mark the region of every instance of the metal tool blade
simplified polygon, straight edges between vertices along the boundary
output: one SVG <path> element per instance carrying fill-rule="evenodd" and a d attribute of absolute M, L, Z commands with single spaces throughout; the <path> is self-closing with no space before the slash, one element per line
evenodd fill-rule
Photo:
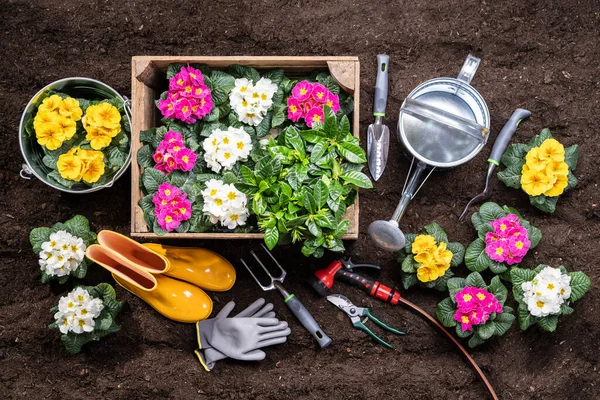
<path fill-rule="evenodd" d="M 369 170 L 374 180 L 377 181 L 382 175 L 386 166 L 389 148 L 389 128 L 381 123 L 381 117 L 376 117 L 376 122 L 369 125 L 367 135 L 367 154 Z"/>
<path fill-rule="evenodd" d="M 342 310 L 346 312 L 347 312 L 347 308 L 354 306 L 352 302 L 346 297 L 344 295 L 338 294 L 327 295 L 327 300 Z"/>

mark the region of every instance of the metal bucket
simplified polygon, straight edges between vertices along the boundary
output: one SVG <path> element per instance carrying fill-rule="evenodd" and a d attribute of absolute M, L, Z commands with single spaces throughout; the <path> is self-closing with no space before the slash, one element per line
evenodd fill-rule
<path fill-rule="evenodd" d="M 469 54 L 457 78 L 439 78 L 426 81 L 413 90 L 404 101 L 399 113 L 397 134 L 400 141 L 413 158 L 404 186 L 401 199 L 390 221 L 374 221 L 369 227 L 369 235 L 379 247 L 392 251 L 399 251 L 405 245 L 405 238 L 399 227 L 399 223 L 409 203 L 432 172 L 437 168 L 447 169 L 463 164 L 475 157 L 483 148 L 487 142 L 490 125 L 490 119 L 488 107 L 481 95 L 469 85 L 481 60 Z M 421 176 L 427 169 L 430 173 L 421 181 Z M 416 160 L 416 167 L 410 175 Z"/>
<path fill-rule="evenodd" d="M 21 152 L 25 161 L 20 172 L 20 176 L 25 179 L 29 179 L 32 174 L 41 181 L 54 188 L 64 192 L 80 194 L 94 192 L 113 185 L 116 180 L 124 173 L 131 163 L 131 142 L 129 147 L 129 151 L 124 166 L 106 175 L 109 180 L 106 184 L 94 187 L 90 187 L 82 183 L 77 183 L 70 189 L 50 180 L 46 176 L 51 171 L 42 161 L 44 154 L 40 146 L 36 141 L 29 138 L 25 130 L 25 123 L 34 115 L 36 102 L 43 94 L 51 90 L 63 93 L 73 97 L 84 98 L 90 100 L 100 100 L 109 98 L 118 97 L 123 101 L 127 121 L 131 129 L 131 114 L 130 101 L 111 87 L 102 82 L 90 78 L 78 77 L 72 77 L 59 80 L 49 84 L 39 91 L 28 103 L 22 115 L 19 130 L 19 140 Z"/>

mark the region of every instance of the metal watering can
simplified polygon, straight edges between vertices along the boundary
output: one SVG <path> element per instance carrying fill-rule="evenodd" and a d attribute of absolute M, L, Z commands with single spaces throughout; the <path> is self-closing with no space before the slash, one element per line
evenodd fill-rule
<path fill-rule="evenodd" d="M 490 125 L 490 119 L 488 107 L 480 93 L 472 87 L 470 83 L 480 63 L 480 59 L 469 54 L 457 78 L 438 78 L 427 81 L 416 87 L 407 97 L 401 107 L 399 114 L 397 131 L 398 139 L 412 156 L 412 162 L 403 189 L 401 198 L 390 221 L 381 220 L 372 222 L 368 230 L 370 237 L 378 247 L 391 251 L 399 251 L 405 244 L 405 236 L 399 228 L 399 223 L 409 203 L 433 171 L 437 168 L 443 169 L 452 168 L 467 162 L 477 155 L 487 142 Z M 430 170 L 425 178 L 421 179 L 426 170 Z"/>

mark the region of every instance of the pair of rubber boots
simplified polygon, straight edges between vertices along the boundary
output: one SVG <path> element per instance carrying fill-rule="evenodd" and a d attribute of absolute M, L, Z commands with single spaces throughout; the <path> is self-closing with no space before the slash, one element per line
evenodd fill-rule
<path fill-rule="evenodd" d="M 98 233 L 98 244 L 91 245 L 86 250 L 87 258 L 108 270 L 119 285 L 146 302 L 163 316 L 179 322 L 194 323 L 207 318 L 212 312 L 212 300 L 202 289 L 213 291 L 225 291 L 230 289 L 235 282 L 236 275 L 233 266 L 221 256 L 209 250 L 198 248 L 171 247 L 153 243 L 141 244 L 116 232 L 105 230 Z"/>

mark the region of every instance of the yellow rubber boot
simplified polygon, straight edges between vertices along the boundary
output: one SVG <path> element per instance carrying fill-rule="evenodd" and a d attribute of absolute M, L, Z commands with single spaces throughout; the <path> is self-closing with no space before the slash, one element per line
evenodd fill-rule
<path fill-rule="evenodd" d="M 154 275 L 110 249 L 100 245 L 91 245 L 86 250 L 86 256 L 92 261 L 100 265 L 112 273 L 113 277 L 118 284 L 147 303 L 165 317 L 179 322 L 192 323 L 208 318 L 212 311 L 212 300 L 204 291 L 193 285 L 161 275 Z M 151 255 L 144 254 L 137 260 L 144 262 L 151 261 Z M 151 251 L 146 248 L 147 253 Z M 158 255 L 159 259 L 163 257 Z"/>
<path fill-rule="evenodd" d="M 165 257 L 169 263 L 169 268 L 164 274 L 193 284 L 204 289 L 212 291 L 227 291 L 234 285 L 236 277 L 236 272 L 234 268 L 225 258 L 214 252 L 206 249 L 199 248 L 177 247 L 151 243 L 147 243 L 142 245 Z"/>

